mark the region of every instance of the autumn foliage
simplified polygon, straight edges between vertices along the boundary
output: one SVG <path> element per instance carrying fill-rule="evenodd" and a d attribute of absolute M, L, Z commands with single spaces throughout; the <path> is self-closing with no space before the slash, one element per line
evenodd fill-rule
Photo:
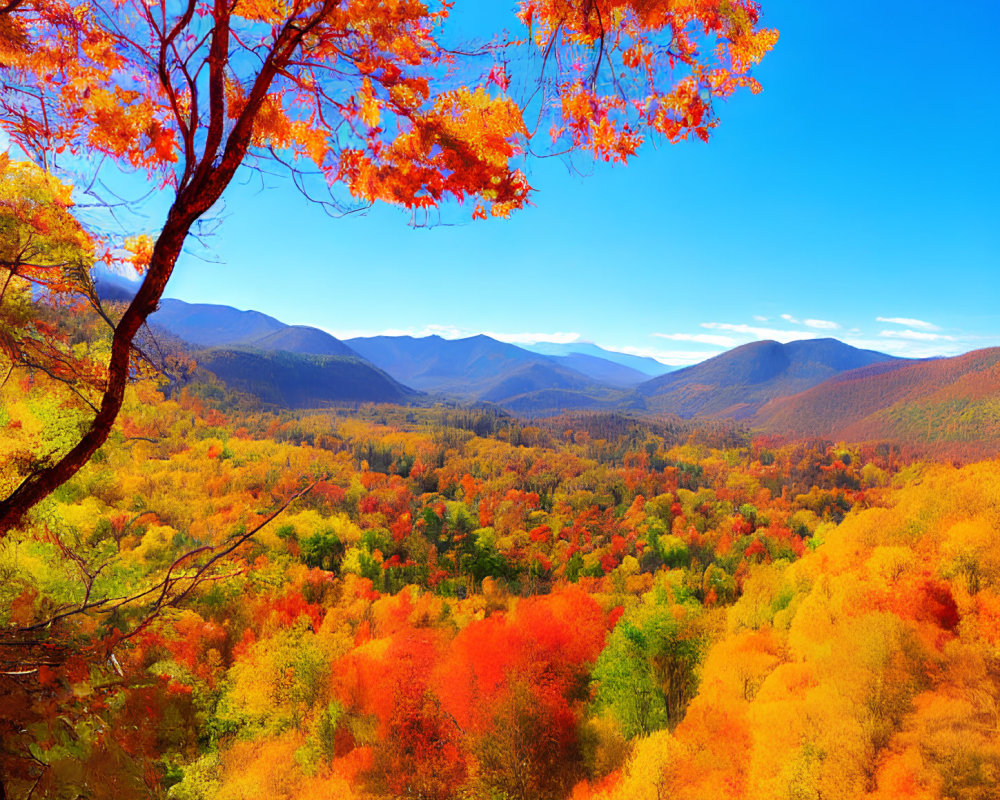
<path fill-rule="evenodd" d="M 18 533 L 0 551 L 5 629 L 3 658 L 5 718 L 0 766 L 7 795 L 59 796 L 59 786 L 109 785 L 119 797 L 386 797 L 647 798 L 662 797 L 988 797 L 996 773 L 998 577 L 993 463 L 961 468 L 913 464 L 894 448 L 753 439 L 740 430 L 642 422 L 614 415 L 564 417 L 531 425 L 478 411 L 368 407 L 352 412 L 280 414 L 255 410 L 217 387 L 193 385 L 168 400 L 147 381 L 131 390 L 119 430 L 104 453 L 44 507 L 47 524 Z M 232 542 L 300 488 L 307 474 L 323 479 L 219 563 L 179 602 L 152 615 L 142 591 L 164 576 L 193 574 L 177 556 Z M 56 432 L 40 380 L 16 386 L 22 436 Z"/>

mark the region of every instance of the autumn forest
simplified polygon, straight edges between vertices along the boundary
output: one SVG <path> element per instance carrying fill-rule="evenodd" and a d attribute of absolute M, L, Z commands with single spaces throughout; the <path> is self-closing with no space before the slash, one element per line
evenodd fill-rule
<path fill-rule="evenodd" d="M 251 182 L 280 179 L 334 217 L 396 205 L 401 228 L 503 226 L 547 200 L 531 183 L 539 159 L 624 167 L 696 144 L 711 153 L 726 101 L 758 102 L 757 68 L 778 46 L 778 33 L 755 0 L 520 0 L 501 29 L 457 4 L 400 0 L 0 0 L 0 758 L 0 800 L 403 800 L 999 800 L 1000 788 L 1000 349 L 882 352 L 876 344 L 965 345 L 959 333 L 916 318 L 877 318 L 888 330 L 874 345 L 833 320 L 781 318 L 808 331 L 776 342 L 744 324 L 703 323 L 699 332 L 652 335 L 726 348 L 671 364 L 642 350 L 497 335 L 339 335 L 218 304 L 190 304 L 164 292 L 216 235 L 213 215 Z M 336 296 L 375 318 L 398 286 L 373 297 Z M 280 291 L 247 265 L 245 281 L 262 285 Z M 602 287 L 630 280 L 619 264 Z"/>

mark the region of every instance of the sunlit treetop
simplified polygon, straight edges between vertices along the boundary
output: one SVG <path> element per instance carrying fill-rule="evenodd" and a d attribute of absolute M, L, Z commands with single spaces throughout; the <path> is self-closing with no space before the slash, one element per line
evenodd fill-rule
<path fill-rule="evenodd" d="M 471 51 L 452 49 L 462 32 L 449 29 L 449 3 L 423 3 L 412 0 L 190 0 L 23 0 L 0 20 L 0 58 L 7 64 L 0 108 L 4 127 L 19 146 L 45 164 L 60 152 L 108 156 L 182 192 L 228 159 L 274 157 L 290 166 L 301 183 L 309 170 L 321 173 L 329 185 L 344 184 L 356 201 L 383 200 L 410 208 L 434 207 L 446 199 L 477 199 L 476 212 L 505 216 L 526 203 L 531 190 L 522 170 L 526 155 L 581 150 L 605 160 L 626 161 L 651 134 L 676 142 L 693 134 L 705 140 L 716 121 L 712 103 L 742 87 L 759 91 L 750 69 L 774 44 L 777 33 L 759 27 L 759 8 L 753 0 L 524 0 L 509 21 L 514 29 Z"/>
<path fill-rule="evenodd" d="M 78 276 L 81 271 L 85 273 L 92 261 L 93 242 L 72 213 L 71 188 L 29 163 L 12 161 L 6 154 L 0 154 L 0 268 L 53 295 L 79 293 Z"/>
<path fill-rule="evenodd" d="M 4 387 L 14 369 L 20 367 L 43 371 L 51 377 L 75 385 L 99 385 L 104 378 L 103 369 L 84 354 L 74 353 L 52 319 L 40 311 L 39 299 L 47 305 L 74 305 L 92 294 L 89 272 L 94 260 L 94 241 L 72 214 L 71 188 L 29 162 L 14 162 L 0 152 L 0 390 Z"/>

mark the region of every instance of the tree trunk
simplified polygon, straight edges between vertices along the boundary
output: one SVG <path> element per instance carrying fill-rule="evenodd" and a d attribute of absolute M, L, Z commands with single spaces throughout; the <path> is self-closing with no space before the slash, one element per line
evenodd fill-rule
<path fill-rule="evenodd" d="M 337 5 L 336 0 L 325 0 L 320 8 L 307 17 L 289 20 L 278 35 L 247 96 L 246 103 L 228 136 L 224 134 L 227 110 L 224 95 L 224 73 L 230 36 L 229 21 L 232 11 L 226 0 L 216 0 L 209 82 L 210 119 L 205 150 L 190 180 L 182 184 L 155 245 L 145 279 L 116 328 L 113 338 L 108 381 L 99 410 L 81 441 L 55 463 L 30 475 L 9 497 L 0 502 L 0 538 L 19 525 L 32 507 L 76 474 L 106 440 L 121 408 L 130 372 L 131 347 L 134 337 L 149 315 L 155 311 L 191 226 L 217 202 L 242 163 L 252 140 L 255 121 L 274 79 L 298 50 L 304 37 Z"/>

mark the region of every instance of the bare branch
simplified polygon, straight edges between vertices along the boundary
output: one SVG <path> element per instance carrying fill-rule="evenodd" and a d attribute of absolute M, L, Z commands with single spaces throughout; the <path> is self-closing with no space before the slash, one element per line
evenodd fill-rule
<path fill-rule="evenodd" d="M 103 614 L 111 614 L 154 594 L 159 594 L 150 607 L 144 611 L 143 620 L 121 640 L 130 638 L 146 627 L 164 607 L 177 607 L 201 582 L 214 578 L 207 573 L 221 560 L 231 554 L 274 520 L 294 502 L 308 494 L 319 483 L 330 476 L 322 476 L 303 489 L 290 496 L 265 519 L 250 530 L 233 537 L 221 545 L 203 545 L 183 553 L 170 564 L 162 580 L 140 592 L 124 597 L 89 600 L 89 587 L 83 601 L 75 606 L 65 608 L 43 621 L 16 629 L 14 633 L 29 633 L 44 630 L 65 619 L 91 611 Z M 177 575 L 173 574 L 196 557 L 210 552 L 212 556 L 199 565 L 187 569 L 194 569 L 192 573 Z M 57 543 L 86 575 L 90 575 L 79 556 L 55 537 Z M 144 511 L 127 522 L 126 529 L 141 517 L 156 512 Z"/>

